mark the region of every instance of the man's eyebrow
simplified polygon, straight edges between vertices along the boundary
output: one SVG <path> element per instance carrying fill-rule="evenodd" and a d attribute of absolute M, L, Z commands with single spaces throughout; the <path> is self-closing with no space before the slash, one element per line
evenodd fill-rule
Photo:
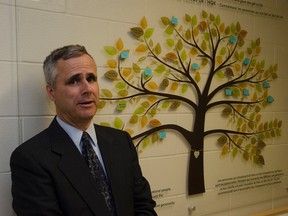
<path fill-rule="evenodd" d="M 80 74 L 75 74 L 73 75 L 67 79 L 66 84 L 69 84 L 70 82 L 76 80 L 74 79 L 79 79 Z"/>

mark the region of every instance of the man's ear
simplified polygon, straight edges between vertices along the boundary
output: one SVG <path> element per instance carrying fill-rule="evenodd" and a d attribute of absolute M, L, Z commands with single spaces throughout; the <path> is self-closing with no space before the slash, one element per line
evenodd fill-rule
<path fill-rule="evenodd" d="M 46 90 L 49 98 L 51 99 L 49 100 L 55 101 L 54 89 L 51 85 L 47 84 L 46 86 Z"/>

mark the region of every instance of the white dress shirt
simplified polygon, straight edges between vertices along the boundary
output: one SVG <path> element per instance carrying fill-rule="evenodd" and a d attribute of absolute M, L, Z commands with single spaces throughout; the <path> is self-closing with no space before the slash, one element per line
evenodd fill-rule
<path fill-rule="evenodd" d="M 73 141 L 78 150 L 79 150 L 80 154 L 82 154 L 81 147 L 82 149 L 82 145 L 81 138 L 83 133 L 84 132 L 68 124 L 62 120 L 57 116 L 56 115 L 56 119 L 59 124 L 65 131 Z M 99 160 L 103 167 L 105 172 L 106 172 L 105 168 L 101 154 L 97 141 L 97 138 L 94 126 L 93 124 L 90 124 L 86 131 L 89 135 L 90 137 L 90 141 L 92 144 L 92 146 L 99 159 Z"/>

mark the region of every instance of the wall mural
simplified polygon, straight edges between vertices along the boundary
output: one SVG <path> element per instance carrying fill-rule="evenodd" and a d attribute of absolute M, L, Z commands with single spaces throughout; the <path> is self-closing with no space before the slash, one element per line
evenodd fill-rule
<path fill-rule="evenodd" d="M 99 109 L 105 108 L 109 103 L 115 105 L 115 109 L 120 112 L 133 105 L 135 109 L 126 123 L 120 117 L 116 117 L 113 123 L 102 122 L 101 124 L 125 130 L 129 132 L 139 152 L 144 150 L 147 146 L 165 138 L 167 131 L 174 130 L 185 138 L 190 147 L 190 157 L 188 177 L 188 194 L 191 195 L 205 192 L 204 177 L 204 139 L 208 136 L 216 133 L 219 137 L 215 142 L 221 146 L 223 156 L 230 155 L 263 167 L 265 162 L 262 152 L 266 145 L 271 139 L 281 135 L 281 129 L 282 121 L 278 119 L 263 120 L 261 112 L 275 100 L 268 92 L 272 81 L 277 78 L 277 64 L 267 66 L 264 60 L 257 59 L 261 51 L 261 45 L 260 38 L 250 41 L 246 39 L 247 31 L 241 28 L 240 22 L 225 24 L 219 15 L 210 14 L 203 10 L 199 16 L 186 14 L 180 20 L 176 17 L 161 17 L 159 29 L 149 27 L 146 17 L 141 18 L 140 25 L 130 29 L 129 33 L 135 47 L 131 48 L 125 47 L 123 40 L 119 38 L 114 45 L 104 47 L 107 57 L 108 69 L 104 77 L 109 80 L 111 88 L 101 89 L 101 100 L 99 104 Z M 192 131 L 179 125 L 162 123 L 156 116 L 162 111 L 174 113 L 180 106 L 188 107 L 195 119 L 191 124 Z M 207 112 L 216 107 L 220 107 L 222 111 L 221 116 L 226 119 L 231 127 L 205 130 L 205 120 Z M 140 124 L 141 130 L 136 133 L 131 126 Z"/>

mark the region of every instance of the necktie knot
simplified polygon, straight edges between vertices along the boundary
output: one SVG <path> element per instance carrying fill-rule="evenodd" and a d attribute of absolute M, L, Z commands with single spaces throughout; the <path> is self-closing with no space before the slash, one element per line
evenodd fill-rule
<path fill-rule="evenodd" d="M 82 142 L 86 142 L 89 141 L 89 135 L 85 130 L 82 135 L 81 140 Z"/>

